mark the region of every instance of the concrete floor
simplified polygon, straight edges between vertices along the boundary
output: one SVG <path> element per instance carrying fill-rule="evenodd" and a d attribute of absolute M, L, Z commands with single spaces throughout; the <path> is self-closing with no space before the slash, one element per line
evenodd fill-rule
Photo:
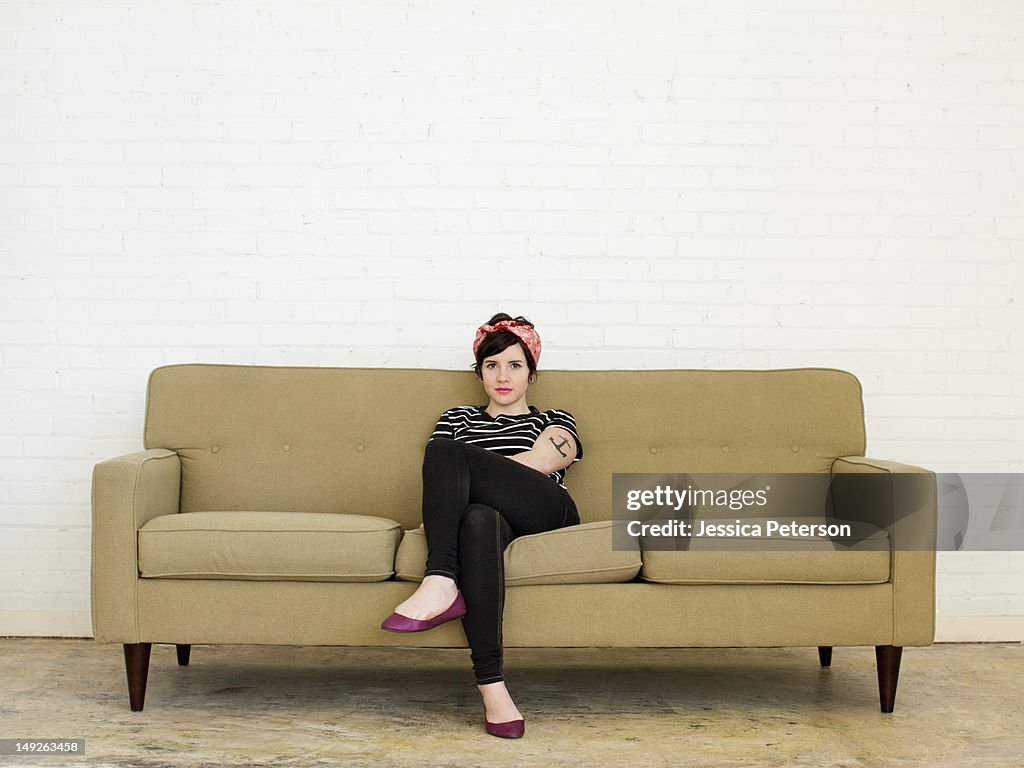
<path fill-rule="evenodd" d="M 1024 729 L 1022 725 L 1024 646 L 1017 644 L 947 644 L 905 650 L 894 714 L 879 713 L 873 648 L 836 648 L 830 669 L 820 669 L 815 649 L 507 649 L 505 669 L 509 687 L 526 719 L 526 736 L 519 740 L 496 739 L 483 732 L 482 709 L 465 649 L 389 649 L 261 646 L 193 646 L 190 667 L 177 667 L 173 645 L 154 645 L 144 712 L 129 710 L 121 647 L 84 639 L 0 639 L 0 738 L 85 738 L 85 758 L 0 756 L 0 765 L 158 767 L 170 766 L 542 766 L 546 768 L 600 766 L 1024 766 Z"/>

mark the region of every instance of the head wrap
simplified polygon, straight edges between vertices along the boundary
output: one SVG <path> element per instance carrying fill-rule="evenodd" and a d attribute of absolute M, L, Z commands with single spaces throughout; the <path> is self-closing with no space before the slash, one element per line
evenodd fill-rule
<path fill-rule="evenodd" d="M 506 330 L 514 334 L 521 340 L 532 355 L 535 366 L 539 364 L 539 359 L 541 351 L 541 340 L 535 329 L 530 325 L 514 320 L 501 320 L 493 325 L 485 324 L 480 326 L 477 330 L 473 345 L 473 352 L 475 357 L 480 345 L 486 336 L 495 331 Z"/>

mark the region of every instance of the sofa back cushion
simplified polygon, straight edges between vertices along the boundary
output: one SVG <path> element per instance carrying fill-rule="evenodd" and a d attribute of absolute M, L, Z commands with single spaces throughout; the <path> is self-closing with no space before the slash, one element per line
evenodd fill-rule
<path fill-rule="evenodd" d="M 480 384 L 472 372 L 419 369 L 312 368 L 187 364 L 161 367 L 151 373 L 147 395 L 145 447 L 176 450 L 182 462 L 181 511 L 224 510 L 282 510 L 372 515 L 396 520 L 411 529 L 421 520 L 421 465 L 424 446 L 441 412 L 456 405 L 487 403 Z M 543 371 L 530 390 L 529 403 L 541 409 L 561 408 L 575 415 L 584 448 L 584 458 L 568 470 L 566 481 L 584 522 L 611 518 L 611 473 L 666 472 L 827 472 L 836 456 L 863 455 L 865 439 L 860 384 L 852 374 L 830 368 L 756 371 Z"/>

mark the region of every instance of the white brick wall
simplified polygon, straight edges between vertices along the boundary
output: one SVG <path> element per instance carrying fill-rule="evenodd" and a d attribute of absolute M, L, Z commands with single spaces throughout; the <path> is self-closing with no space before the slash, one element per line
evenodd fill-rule
<path fill-rule="evenodd" d="M 1024 209 L 1020 193 L 1024 165 L 1024 13 L 1014 3 L 814 0 L 695 3 L 448 2 L 125 2 L 55 3 L 9 0 L 0 14 L 0 634 L 89 634 L 89 478 L 95 461 L 140 448 L 145 377 L 156 365 L 185 361 L 318 365 L 465 367 L 472 326 L 498 308 L 530 315 L 543 329 L 550 368 L 606 368 L 835 366 L 855 371 L 864 385 L 871 454 L 947 471 L 1021 471 L 1024 452 Z M 1019 553 L 943 555 L 939 575 L 939 636 L 951 639 L 1024 639 L 1024 563 Z M 420 321 L 431 322 L 436 337 L 424 341 Z"/>

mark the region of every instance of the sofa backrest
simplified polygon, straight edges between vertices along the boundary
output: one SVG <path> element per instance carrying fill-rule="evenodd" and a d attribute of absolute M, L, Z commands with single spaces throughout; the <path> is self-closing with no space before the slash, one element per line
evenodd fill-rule
<path fill-rule="evenodd" d="M 144 445 L 177 451 L 182 461 L 181 511 L 218 510 L 277 510 L 379 515 L 415 528 L 420 519 L 422 450 L 441 412 L 456 405 L 487 403 L 479 381 L 472 372 L 415 369 L 314 368 L 189 364 L 158 367 L 149 378 Z M 542 371 L 527 400 L 540 409 L 561 408 L 576 416 L 585 456 L 567 472 L 566 482 L 584 522 L 611 518 L 612 472 L 827 472 L 837 456 L 864 455 L 865 441 L 861 387 L 854 375 L 840 370 L 814 368 L 777 370 Z"/>

